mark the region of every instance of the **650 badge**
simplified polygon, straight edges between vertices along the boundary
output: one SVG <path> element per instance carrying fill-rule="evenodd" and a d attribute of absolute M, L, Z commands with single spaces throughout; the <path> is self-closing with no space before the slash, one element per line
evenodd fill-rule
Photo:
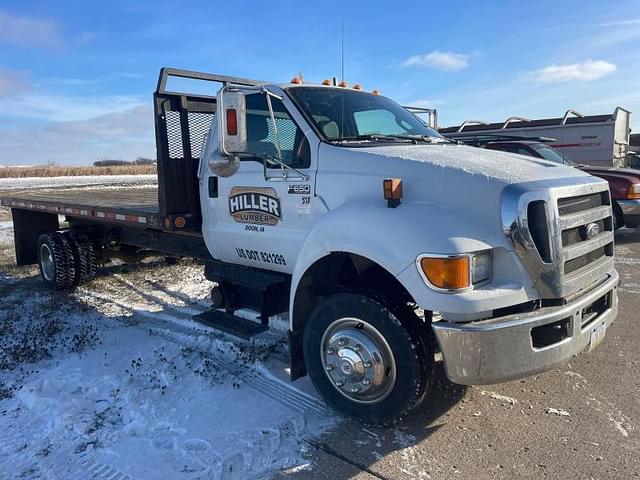
<path fill-rule="evenodd" d="M 275 225 L 282 219 L 281 204 L 280 199 L 277 195 L 275 189 L 268 187 L 233 187 L 230 193 L 229 200 L 229 212 L 236 222 L 243 223 L 266 225 Z"/>

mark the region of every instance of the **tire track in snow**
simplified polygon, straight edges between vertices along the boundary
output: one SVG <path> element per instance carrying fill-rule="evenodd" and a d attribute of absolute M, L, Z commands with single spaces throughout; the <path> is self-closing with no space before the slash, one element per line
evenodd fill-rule
<path fill-rule="evenodd" d="M 324 403 L 300 391 L 277 380 L 265 377 L 265 374 L 248 365 L 237 364 L 214 354 L 209 350 L 200 348 L 182 340 L 179 336 L 185 336 L 192 339 L 200 335 L 210 336 L 215 339 L 230 338 L 222 332 L 205 326 L 200 326 L 191 320 L 193 313 L 187 313 L 171 306 L 166 309 L 172 312 L 169 316 L 166 311 L 160 312 L 150 312 L 137 310 L 132 306 L 95 292 L 83 290 L 83 294 L 98 300 L 116 305 L 131 312 L 133 317 L 144 319 L 139 323 L 126 325 L 145 330 L 153 330 L 156 335 L 179 346 L 187 346 L 194 349 L 204 357 L 218 364 L 229 373 L 244 381 L 249 386 L 296 412 L 302 414 L 311 414 L 324 418 L 331 413 Z M 171 321 L 171 316 L 179 317 L 181 321 L 177 322 Z M 239 343 L 244 341 L 234 338 L 233 343 Z M 183 320 L 194 324 L 188 327 Z M 200 305 L 201 310 L 197 313 L 204 311 Z"/>
<path fill-rule="evenodd" d="M 53 454 L 33 453 L 29 447 L 29 441 L 18 432 L 7 429 L 0 436 L 0 480 L 20 478 L 56 480 L 60 479 L 69 480 L 85 480 L 89 479 L 102 480 L 135 480 L 134 478 L 121 472 L 113 466 L 98 462 L 92 459 L 89 454 L 78 454 L 67 451 L 57 451 Z M 40 454 L 41 458 L 37 458 Z"/>

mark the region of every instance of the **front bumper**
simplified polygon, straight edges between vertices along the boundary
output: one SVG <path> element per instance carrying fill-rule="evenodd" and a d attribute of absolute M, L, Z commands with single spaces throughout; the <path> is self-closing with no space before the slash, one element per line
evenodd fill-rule
<path fill-rule="evenodd" d="M 563 363 L 588 347 L 593 348 L 616 317 L 618 310 L 617 290 L 618 274 L 614 269 L 602 284 L 566 305 L 542 308 L 536 311 L 493 319 L 466 323 L 435 322 L 432 326 L 443 354 L 447 376 L 452 382 L 465 385 L 497 383 L 527 376 L 544 371 Z M 594 330 L 600 335 L 591 335 Z"/>
<path fill-rule="evenodd" d="M 640 226 L 640 200 L 615 200 L 620 207 L 622 212 L 625 225 L 632 228 Z"/>

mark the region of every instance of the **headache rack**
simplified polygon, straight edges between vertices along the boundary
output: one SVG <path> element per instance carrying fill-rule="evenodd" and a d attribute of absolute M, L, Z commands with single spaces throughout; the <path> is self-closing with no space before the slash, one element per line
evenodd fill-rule
<path fill-rule="evenodd" d="M 199 230 L 201 226 L 201 217 L 198 176 L 199 159 L 205 144 L 206 137 L 216 112 L 216 91 L 223 86 L 230 84 L 253 86 L 265 83 L 261 81 L 171 68 L 166 67 L 161 69 L 156 90 L 154 94 L 154 115 L 157 153 L 158 179 L 158 197 L 160 216 L 163 220 L 163 227 L 167 230 Z M 208 93 L 184 93 L 168 90 L 167 85 L 171 77 L 191 81 L 210 82 L 211 86 L 206 83 Z"/>

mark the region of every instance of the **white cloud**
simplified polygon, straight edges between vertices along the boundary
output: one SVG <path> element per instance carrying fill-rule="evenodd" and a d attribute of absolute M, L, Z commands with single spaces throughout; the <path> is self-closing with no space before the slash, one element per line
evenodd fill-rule
<path fill-rule="evenodd" d="M 0 11 L 0 42 L 8 45 L 22 47 L 51 48 L 61 47 L 64 44 L 58 23 L 52 19 L 15 15 L 5 12 Z"/>
<path fill-rule="evenodd" d="M 554 64 L 534 71 L 529 74 L 530 78 L 538 83 L 582 82 L 583 81 L 591 81 L 599 79 L 616 71 L 616 65 L 605 61 L 588 59 L 582 62 L 573 64 L 557 65 Z"/>
<path fill-rule="evenodd" d="M 21 92 L 28 88 L 27 83 L 23 76 L 19 73 L 4 69 L 0 69 L 0 97 L 11 95 Z"/>
<path fill-rule="evenodd" d="M 155 145 L 153 129 L 153 111 L 150 105 L 139 106 L 101 115 L 86 120 L 70 121 L 55 121 L 43 126 L 42 124 L 5 128 L 0 128 L 0 148 L 2 152 L 0 163 L 15 164 L 43 164 L 51 161 L 63 165 L 86 165 L 102 158 L 134 159 L 138 157 L 155 157 Z"/>
<path fill-rule="evenodd" d="M 70 96 L 54 95 L 44 92 L 30 91 L 2 99 L 6 114 L 19 118 L 45 121 L 81 121 L 111 113 L 115 113 L 141 106 L 147 105 L 149 103 L 135 96 L 121 95 L 89 96 Z"/>
<path fill-rule="evenodd" d="M 471 56 L 472 55 L 452 52 L 445 52 L 436 50 L 427 54 L 421 55 L 415 55 L 406 60 L 403 64 L 403 66 L 415 66 L 423 68 L 430 68 L 447 71 L 456 71 L 467 67 Z"/>
<path fill-rule="evenodd" d="M 636 25 L 640 24 L 640 18 L 632 18 L 634 19 L 629 19 L 613 21 L 601 23 L 596 25 L 598 27 L 625 26 L 634 25 Z"/>

